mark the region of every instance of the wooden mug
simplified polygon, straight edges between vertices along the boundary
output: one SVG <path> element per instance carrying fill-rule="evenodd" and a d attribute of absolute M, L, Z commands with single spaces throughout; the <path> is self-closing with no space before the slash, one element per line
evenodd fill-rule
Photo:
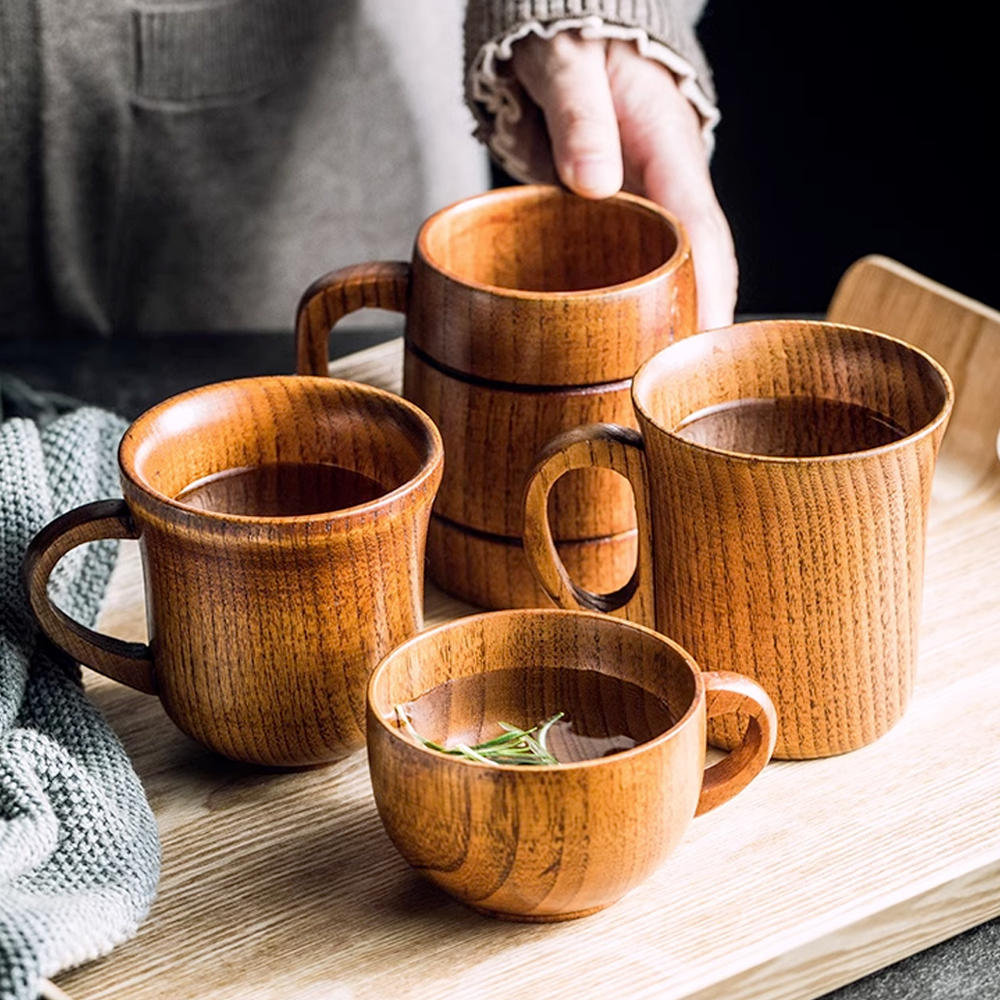
<path fill-rule="evenodd" d="M 746 323 L 707 332 L 663 350 L 643 365 L 633 379 L 632 396 L 640 431 L 612 426 L 583 427 L 557 437 L 542 455 L 525 492 L 525 544 L 530 563 L 546 590 L 560 606 L 596 608 L 646 623 L 676 638 L 706 669 L 736 670 L 759 680 L 779 709 L 778 757 L 818 758 L 862 747 L 884 734 L 903 716 L 911 694 L 916 660 L 927 520 L 933 470 L 953 403 L 953 388 L 945 370 L 926 354 L 900 341 L 866 330 L 820 322 L 776 320 Z M 554 551 L 545 500 L 552 485 L 566 470 L 593 465 L 613 469 L 632 482 L 639 520 L 639 554 L 632 580 L 615 594 L 591 594 L 570 577 Z M 710 727 L 713 741 L 725 746 L 738 739 L 738 725 L 722 721 Z"/>
<path fill-rule="evenodd" d="M 497 611 L 464 618 L 422 633 L 389 654 L 373 672 L 368 693 L 368 755 L 374 795 L 383 824 L 402 857 L 434 883 L 480 912 L 507 919 L 548 922 L 584 916 L 610 905 L 653 873 L 681 840 L 692 818 L 725 802 L 748 785 L 767 763 L 774 745 L 776 718 L 768 697 L 756 683 L 735 673 L 702 673 L 690 655 L 670 639 L 642 626 L 605 615 L 550 609 Z M 481 763 L 428 748 L 422 738 L 448 748 L 455 744 L 474 745 L 501 733 L 500 722 L 527 729 L 559 712 L 566 713 L 548 733 L 546 746 L 561 762 L 554 764 Z M 750 718 L 735 752 L 706 769 L 706 720 L 736 711 Z"/>
<path fill-rule="evenodd" d="M 101 673 L 160 698 L 168 715 L 189 736 L 229 758 L 265 765 L 303 766 L 334 759 L 364 743 L 365 691 L 370 671 L 382 656 L 422 627 L 424 546 L 429 515 L 442 470 L 443 448 L 437 428 L 416 406 L 388 392 L 348 381 L 290 376 L 273 376 L 221 382 L 178 395 L 141 414 L 125 433 L 118 454 L 124 499 L 100 501 L 70 511 L 43 528 L 29 546 L 23 569 L 32 607 L 44 633 L 65 652 Z M 61 556 L 80 543 L 109 537 L 139 539 L 145 578 L 150 644 L 128 643 L 93 631 L 68 618 L 47 597 L 47 578 Z"/>
<path fill-rule="evenodd" d="M 521 544 L 523 486 L 538 449 L 559 431 L 590 421 L 631 422 L 630 378 L 640 363 L 660 348 L 695 331 L 696 310 L 693 265 L 686 235 L 678 222 L 660 207 L 629 194 L 594 202 L 557 187 L 527 185 L 493 191 L 446 208 L 427 220 L 417 236 L 412 263 L 386 262 L 347 267 L 319 279 L 302 296 L 297 318 L 298 372 L 319 375 L 327 372 L 329 330 L 346 314 L 367 305 L 406 312 L 403 394 L 427 412 L 442 431 L 447 461 L 428 546 L 428 571 L 440 588 L 486 608 L 550 604 L 526 565 Z M 635 523 L 628 487 L 603 470 L 587 470 L 562 483 L 553 496 L 552 526 L 567 562 L 596 571 L 595 584 L 609 585 L 622 561 L 629 562 L 635 549 Z"/>

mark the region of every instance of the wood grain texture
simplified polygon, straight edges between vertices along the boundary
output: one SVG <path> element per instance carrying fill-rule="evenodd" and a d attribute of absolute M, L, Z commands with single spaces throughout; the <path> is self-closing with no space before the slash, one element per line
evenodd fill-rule
<path fill-rule="evenodd" d="M 580 921 L 542 926 L 502 923 L 479 917 L 411 872 L 385 835 L 374 804 L 364 754 L 302 773 L 265 772 L 214 757 L 178 732 L 156 701 L 86 671 L 89 696 L 111 721 L 140 773 L 156 813 L 164 844 L 163 880 L 151 915 L 134 940 L 57 981 L 76 1000 L 206 1000 L 367 1000 L 375 997 L 507 1000 L 512 987 L 559 1000 L 601 1000 L 620 994 L 643 1000 L 808 1000 L 1000 913 L 1000 800 L 995 793 L 1000 751 L 1000 466 L 986 428 L 972 427 L 986 449 L 979 453 L 960 440 L 964 394 L 988 400 L 1000 379 L 1000 324 L 978 305 L 973 365 L 950 370 L 958 388 L 955 416 L 941 452 L 940 473 L 952 448 L 984 473 L 961 495 L 935 490 L 929 518 L 919 664 L 912 700 L 904 721 L 877 743 L 850 754 L 820 760 L 771 763 L 738 799 L 695 821 L 667 863 L 613 907 Z M 905 305 L 898 318 L 915 343 L 939 334 L 938 304 L 949 317 L 954 304 L 918 275 L 871 273 L 864 297 L 876 304 L 888 296 Z M 141 570 L 134 543 L 125 543 L 99 626 L 130 641 L 145 639 Z M 337 361 L 331 371 L 399 390 L 402 365 L 401 340 Z M 427 584 L 424 619 L 433 625 L 474 610 Z"/>
<path fill-rule="evenodd" d="M 536 464 L 529 474 L 524 497 L 525 522 L 523 536 L 525 559 L 539 586 L 556 606 L 608 612 L 643 624 L 652 624 L 655 617 L 655 575 L 649 480 L 640 432 L 627 427 L 601 423 L 572 429 L 557 435 L 539 452 Z M 593 466 L 611 471 L 630 484 L 637 523 L 634 558 L 629 576 L 620 580 L 617 589 L 599 588 L 597 578 L 585 579 L 577 575 L 553 537 L 548 498 L 564 476 Z"/>
<path fill-rule="evenodd" d="M 368 754 L 375 800 L 389 836 L 405 859 L 434 883 L 481 912 L 510 919 L 547 922 L 586 916 L 611 904 L 652 875 L 681 840 L 693 816 L 716 808 L 748 785 L 769 760 L 776 733 L 775 711 L 761 688 L 741 676 L 700 672 L 686 652 L 653 631 L 606 616 L 549 610 L 499 612 L 469 617 L 423 633 L 391 653 L 376 669 L 369 689 Z M 408 706 L 419 733 L 445 746 L 458 739 L 472 745 L 496 735 L 497 719 L 527 727 L 562 710 L 580 731 L 651 737 L 629 750 L 594 759 L 543 766 L 490 765 L 447 756 L 418 744 L 397 724 L 400 705 Z M 726 759 L 705 770 L 706 711 L 718 716 L 750 705 L 754 722 L 744 744 Z M 649 731 L 642 729 L 656 704 L 670 716 Z M 446 683 L 449 690 L 420 712 L 430 693 Z M 585 697 L 572 690 L 584 682 L 574 671 L 602 681 L 587 683 Z M 614 679 L 636 685 L 630 692 L 611 684 Z"/>
<path fill-rule="evenodd" d="M 523 526 L 523 494 L 528 474 L 539 451 L 559 430 L 601 420 L 636 425 L 631 403 L 631 379 L 593 385 L 526 389 L 515 385 L 484 383 L 454 377 L 409 350 L 404 353 L 404 381 L 407 397 L 432 416 L 442 434 L 448 465 L 434 509 L 435 514 L 470 529 L 520 540 Z M 591 468 L 561 481 L 552 497 L 552 531 L 558 540 L 583 540 L 617 534 L 636 527 L 629 483 L 616 474 Z"/>
<path fill-rule="evenodd" d="M 82 662 L 87 662 L 106 676 L 148 694 L 156 694 L 157 684 L 150 650 L 145 643 L 127 642 L 92 630 L 71 618 L 50 600 L 47 586 L 50 575 L 62 557 L 77 546 L 101 539 L 135 539 L 139 534 L 124 501 L 116 499 L 94 501 L 67 512 L 43 527 L 31 541 L 21 567 L 21 575 L 35 618 L 50 637 L 58 638 L 58 643 L 67 654 Z"/>
<path fill-rule="evenodd" d="M 376 308 L 405 313 L 410 283 L 410 267 L 408 263 L 388 261 L 349 265 L 319 277 L 302 295 L 296 315 L 296 330 L 297 374 L 326 376 L 329 359 L 328 337 L 331 330 L 345 315 L 366 308 Z"/>
<path fill-rule="evenodd" d="M 641 362 L 661 347 L 693 331 L 696 313 L 694 276 L 689 241 L 676 219 L 656 204 L 624 193 L 602 201 L 583 199 L 555 186 L 524 185 L 487 192 L 432 214 L 417 234 L 411 270 L 396 262 L 361 263 L 318 279 L 301 297 L 296 324 L 300 373 L 323 374 L 331 327 L 349 311 L 373 305 L 407 312 L 407 341 L 446 368 L 478 378 L 499 382 L 569 386 L 628 380 Z"/>
<path fill-rule="evenodd" d="M 786 320 L 749 323 L 701 334 L 655 355 L 636 375 L 632 389 L 642 437 L 627 438 L 631 458 L 610 446 L 626 439 L 623 433 L 599 424 L 553 446 L 546 485 L 563 469 L 597 461 L 635 478 L 632 465 L 646 470 L 632 485 L 649 496 L 649 528 L 640 532 L 640 597 L 651 574 L 654 612 L 639 617 L 691 650 L 703 668 L 739 671 L 761 682 L 780 711 L 777 756 L 811 758 L 852 751 L 881 737 L 903 717 L 912 692 L 921 603 L 925 531 L 935 462 L 951 409 L 952 395 L 947 375 L 926 355 L 897 340 L 849 327 Z M 722 436 L 708 446 L 692 443 L 676 431 L 688 417 L 734 403 L 795 397 L 839 401 L 855 409 L 834 411 L 819 437 L 847 445 L 828 455 L 813 450 L 814 423 L 782 418 L 761 423 L 753 449 L 740 453 Z M 526 516 L 526 553 L 562 606 L 594 605 L 591 595 L 578 595 L 552 561 L 552 547 L 539 523 L 545 521 L 544 493 L 538 493 Z M 873 413 L 906 436 L 871 448 L 868 419 L 858 425 L 857 413 Z M 722 722 L 709 728 L 714 743 L 733 745 L 740 727 Z"/>
<path fill-rule="evenodd" d="M 417 236 L 412 265 L 377 263 L 348 268 L 319 279 L 302 297 L 297 318 L 298 371 L 318 374 L 325 368 L 330 327 L 349 310 L 377 304 L 407 312 L 403 394 L 423 409 L 442 430 L 447 461 L 435 512 L 453 525 L 520 543 L 524 481 L 538 448 L 558 431 L 592 420 L 633 422 L 627 385 L 639 363 L 658 349 L 693 332 L 697 313 L 692 260 L 686 235 L 671 215 L 649 201 L 624 194 L 601 201 L 580 198 L 556 187 L 527 185 L 490 192 L 441 210 L 426 221 Z M 603 585 L 615 576 L 619 555 L 611 539 L 634 528 L 628 484 L 611 474 L 591 470 L 568 477 L 552 495 L 555 537 L 572 542 L 607 540 L 598 550 L 611 556 Z M 538 605 L 540 592 L 527 573 L 502 578 L 507 564 L 471 564 L 482 548 L 451 530 L 436 532 L 428 546 L 429 570 L 441 586 L 490 608 Z M 489 585 L 463 588 L 462 581 L 489 579 Z"/>
<path fill-rule="evenodd" d="M 980 490 L 990 491 L 1000 431 L 1000 393 L 981 373 L 996 370 L 1000 348 L 1000 312 L 921 276 L 897 262 L 877 255 L 859 260 L 843 276 L 831 302 L 829 316 L 832 321 L 877 329 L 922 347 L 946 368 L 955 386 L 955 404 L 948 433 L 943 444 L 934 481 L 935 497 L 951 500 L 966 496 L 972 504 Z"/>
<path fill-rule="evenodd" d="M 364 693 L 369 673 L 382 655 L 422 627 L 423 562 L 426 528 L 444 457 L 439 434 L 424 414 L 399 397 L 360 384 L 325 378 L 276 376 L 215 384 L 174 397 L 141 415 L 126 431 L 119 454 L 127 519 L 142 547 L 151 627 L 150 647 L 136 657 L 150 672 L 166 712 L 186 734 L 231 759 L 295 767 L 333 759 L 363 744 Z M 199 510 L 175 499 L 191 483 L 225 472 L 277 463 L 321 463 L 350 469 L 378 482 L 384 492 L 374 501 L 341 509 L 335 497 L 321 513 L 292 516 L 249 516 L 222 510 Z M 108 645 L 59 616 L 41 618 L 49 637 L 97 669 L 107 669 Z M 47 573 L 37 572 L 31 581 L 34 604 L 45 607 Z M 43 556 L 51 541 L 44 533 L 35 542 Z M 114 522 L 106 535 L 122 534 Z"/>
<path fill-rule="evenodd" d="M 432 514 L 427 538 L 427 575 L 437 586 L 462 601 L 483 608 L 551 607 L 554 603 L 533 574 L 520 538 L 481 534 Z M 638 553 L 638 532 L 634 529 L 614 535 L 554 543 L 562 564 L 575 581 L 592 590 L 616 589 L 626 586 L 632 576 Z"/>
<path fill-rule="evenodd" d="M 414 261 L 412 326 L 407 335 L 415 347 L 445 367 L 481 379 L 522 384 L 583 385 L 629 379 L 639 364 L 662 346 L 693 331 L 697 312 L 692 259 L 686 234 L 674 217 L 660 207 L 635 196 L 620 194 L 600 202 L 581 198 L 556 187 L 523 185 L 491 192 L 434 215 L 419 233 Z"/>

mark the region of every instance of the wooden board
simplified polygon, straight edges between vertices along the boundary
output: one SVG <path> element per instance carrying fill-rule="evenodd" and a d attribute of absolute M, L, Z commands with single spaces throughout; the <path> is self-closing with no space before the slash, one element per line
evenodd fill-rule
<path fill-rule="evenodd" d="M 479 917 L 429 886 L 402 864 L 382 830 L 372 801 L 363 751 L 336 765 L 300 773 L 267 772 L 226 763 L 195 746 L 172 727 L 155 701 L 88 674 L 89 691 L 120 734 L 146 786 L 162 832 L 164 864 L 160 895 L 139 935 L 106 958 L 58 978 L 73 1000 L 216 997 L 220 1000 L 347 1000 L 371 997 L 426 998 L 574 997 L 807 1000 L 1000 913 L 1000 465 L 997 455 L 1000 403 L 1000 316 L 886 261 L 868 260 L 846 277 L 830 309 L 838 319 L 882 328 L 930 349 L 949 367 L 958 388 L 958 402 L 945 447 L 929 535 L 919 678 L 914 701 L 902 723 L 877 744 L 843 757 L 817 761 L 772 763 L 749 790 L 716 811 L 694 821 L 683 844 L 651 880 L 604 913 L 562 925 L 516 925 Z M 103 615 L 103 628 L 134 638 L 142 636 L 141 582 L 134 549 L 121 559 Z M 394 341 L 337 363 L 334 372 L 398 388 L 402 348 Z M 472 610 L 428 588 L 428 624 Z"/>

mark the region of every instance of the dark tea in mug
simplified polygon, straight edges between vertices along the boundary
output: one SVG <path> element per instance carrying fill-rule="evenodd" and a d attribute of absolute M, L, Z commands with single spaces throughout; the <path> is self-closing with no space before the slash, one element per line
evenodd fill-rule
<path fill-rule="evenodd" d="M 548 729 L 546 747 L 560 764 L 603 757 L 643 744 L 672 728 L 680 718 L 664 700 L 636 683 L 597 671 L 564 666 L 557 670 L 534 666 L 501 669 L 450 679 L 401 707 L 417 732 L 423 737 L 440 743 L 447 734 L 436 731 L 435 721 L 447 720 L 451 737 L 471 746 L 501 735 L 505 726 L 529 730 L 541 721 L 561 712 L 559 719 Z M 465 707 L 472 710 L 467 720 L 455 716 Z"/>
<path fill-rule="evenodd" d="M 388 492 L 382 484 L 359 472 L 335 465 L 322 463 L 283 463 L 279 462 L 231 469 L 197 480 L 183 489 L 174 499 L 197 509 L 237 515 L 265 517 L 291 517 L 325 513 L 352 507 L 372 501 Z"/>
<path fill-rule="evenodd" d="M 675 435 L 691 442 L 730 452 L 771 457 L 805 458 L 847 454 L 879 447 L 901 439 L 909 432 L 887 417 L 866 407 L 848 402 L 806 395 L 768 398 L 751 398 L 722 403 L 699 411 L 684 419 L 674 430 Z"/>

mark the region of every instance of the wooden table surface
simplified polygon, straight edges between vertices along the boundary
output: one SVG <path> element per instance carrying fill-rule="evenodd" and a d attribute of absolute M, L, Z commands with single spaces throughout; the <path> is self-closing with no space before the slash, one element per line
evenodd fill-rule
<path fill-rule="evenodd" d="M 746 793 L 693 823 L 682 845 L 649 881 L 602 914 L 553 926 L 504 923 L 474 914 L 426 883 L 400 860 L 382 829 L 372 800 L 364 751 L 336 764 L 304 772 L 265 771 L 227 762 L 198 747 L 172 727 L 157 702 L 87 672 L 87 688 L 120 736 L 146 786 L 163 837 L 163 873 L 159 896 L 137 937 L 108 956 L 56 980 L 74 1000 L 172 998 L 339 1000 L 374 997 L 499 998 L 511 995 L 605 999 L 611 992 L 631 998 L 812 998 L 1000 913 L 1000 473 L 994 450 L 976 483 L 955 486 L 946 460 L 930 523 L 919 675 L 914 700 L 902 723 L 878 743 L 843 757 L 803 762 L 772 762 Z M 141 574 L 131 542 L 123 550 L 102 615 L 101 628 L 132 639 L 144 636 Z M 400 344 L 392 341 L 334 364 L 335 373 L 399 388 Z M 427 587 L 426 620 L 429 625 L 473 610 Z M 993 339 L 982 384 L 1000 386 L 1000 355 Z M 959 462 L 964 441 L 960 423 L 955 443 Z"/>

